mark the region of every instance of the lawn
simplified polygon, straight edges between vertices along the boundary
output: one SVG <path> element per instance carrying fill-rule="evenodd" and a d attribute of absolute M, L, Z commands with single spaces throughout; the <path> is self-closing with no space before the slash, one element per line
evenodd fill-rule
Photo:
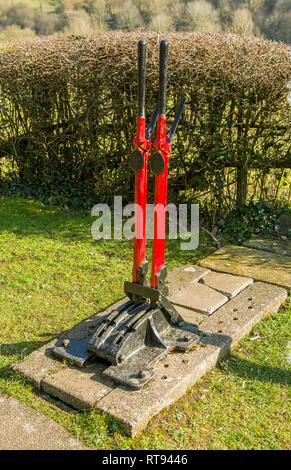
<path fill-rule="evenodd" d="M 290 335 L 290 321 L 291 303 L 289 299 L 276 315 L 270 316 L 260 323 L 247 338 L 243 340 L 221 364 L 202 379 L 169 409 L 165 410 L 152 420 L 144 433 L 134 440 L 123 435 L 116 422 L 98 412 L 82 413 L 35 391 L 30 383 L 11 370 L 11 364 L 24 357 L 63 331 L 123 296 L 123 281 L 131 276 L 132 241 L 114 240 L 96 241 L 91 238 L 90 231 L 93 219 L 86 211 L 68 211 L 21 198 L 0 198 L 0 392 L 13 396 L 61 424 L 92 447 L 110 449 L 289 449 L 291 441 L 290 422 L 290 367 L 287 358 Z M 202 232 L 199 248 L 195 253 L 179 250 L 179 242 L 173 239 L 167 243 L 166 259 L 170 269 L 183 263 L 195 262 L 216 249 L 212 240 Z"/>

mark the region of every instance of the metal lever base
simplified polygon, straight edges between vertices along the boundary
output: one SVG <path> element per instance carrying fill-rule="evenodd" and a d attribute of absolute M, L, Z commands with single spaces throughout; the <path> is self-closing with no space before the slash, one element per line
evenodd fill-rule
<path fill-rule="evenodd" d="M 154 378 L 154 373 L 148 368 L 152 363 L 174 350 L 185 351 L 192 348 L 199 340 L 196 325 L 184 322 L 172 304 L 156 289 L 132 283 L 125 283 L 125 290 L 128 295 L 134 294 L 134 300 L 127 301 L 109 314 L 109 316 L 102 320 L 90 337 L 79 341 L 66 341 L 54 348 L 54 353 L 59 357 L 71 360 L 76 366 L 83 367 L 89 359 L 104 360 L 112 365 L 103 371 L 103 375 L 120 384 L 125 385 L 133 389 L 140 389 Z"/>
<path fill-rule="evenodd" d="M 111 313 L 104 323 L 98 327 L 88 345 L 88 350 L 96 357 L 109 361 L 112 365 L 104 371 L 103 375 L 120 384 L 125 385 L 133 389 L 140 389 L 153 379 L 155 373 L 147 368 L 153 363 L 171 351 L 175 350 L 186 351 L 195 345 L 199 340 L 196 326 L 182 321 L 178 325 L 167 310 L 161 305 L 152 306 L 144 298 L 138 302 L 129 301 L 120 309 Z"/>

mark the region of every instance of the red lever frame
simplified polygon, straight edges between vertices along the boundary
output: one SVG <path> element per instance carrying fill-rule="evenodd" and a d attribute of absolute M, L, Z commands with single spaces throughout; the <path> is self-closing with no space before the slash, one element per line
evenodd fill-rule
<path fill-rule="evenodd" d="M 147 131 L 145 131 L 145 63 L 146 45 L 144 41 L 140 41 L 138 46 L 139 56 L 139 96 L 138 101 L 139 111 L 137 119 L 136 136 L 133 142 L 136 149 L 132 156 L 131 165 L 135 173 L 135 216 L 133 278 L 134 283 L 144 284 L 147 270 L 146 253 L 146 223 L 147 189 L 147 171 L 149 155 L 151 148 L 151 136 L 157 120 L 157 135 L 154 145 L 155 153 L 151 160 L 151 169 L 155 176 L 154 223 L 154 234 L 152 256 L 151 288 L 159 288 L 159 281 L 164 282 L 166 274 L 165 257 L 165 235 L 166 221 L 167 187 L 169 157 L 172 150 L 172 142 L 185 102 L 185 98 L 182 99 L 168 136 L 166 130 L 166 94 L 167 76 L 168 44 L 166 40 L 162 40 L 160 44 L 160 67 L 159 90 L 159 103 Z"/>
<path fill-rule="evenodd" d="M 154 144 L 155 150 L 164 158 L 164 170 L 159 176 L 155 176 L 154 223 L 154 234 L 152 256 L 151 287 L 156 288 L 158 284 L 158 275 L 164 265 L 165 259 L 165 238 L 166 216 L 167 194 L 167 188 L 168 170 L 169 158 L 172 148 L 172 144 L 167 142 L 166 127 L 167 120 L 165 116 L 159 115 L 157 123 L 157 137 Z"/>
<path fill-rule="evenodd" d="M 139 172 L 135 172 L 135 218 L 134 220 L 135 226 L 133 268 L 133 282 L 137 283 L 141 282 L 139 269 L 145 260 L 146 252 L 146 216 L 147 194 L 147 164 L 151 147 L 151 141 L 145 138 L 145 116 L 138 116 L 137 119 L 136 136 L 133 142 L 136 149 L 142 153 L 143 157 L 143 167 Z"/>

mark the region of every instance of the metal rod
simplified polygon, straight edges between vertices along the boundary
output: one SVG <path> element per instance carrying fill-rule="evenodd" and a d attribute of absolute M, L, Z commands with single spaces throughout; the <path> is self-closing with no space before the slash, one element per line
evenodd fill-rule
<path fill-rule="evenodd" d="M 160 64 L 159 87 L 159 115 L 164 116 L 165 116 L 166 112 L 166 96 L 167 78 L 167 74 L 168 52 L 168 43 L 166 40 L 162 40 L 160 44 Z"/>
<path fill-rule="evenodd" d="M 138 116 L 140 116 L 144 117 L 145 115 L 145 94 L 146 72 L 146 43 L 144 40 L 140 40 L 138 44 Z"/>

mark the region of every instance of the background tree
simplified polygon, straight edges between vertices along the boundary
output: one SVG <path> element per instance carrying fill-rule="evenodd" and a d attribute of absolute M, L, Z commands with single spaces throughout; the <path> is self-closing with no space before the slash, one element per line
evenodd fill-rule
<path fill-rule="evenodd" d="M 90 16 L 83 10 L 73 10 L 65 12 L 65 17 L 66 25 L 63 31 L 67 34 L 73 35 L 88 34 L 93 33 L 94 30 L 92 26 Z"/>
<path fill-rule="evenodd" d="M 212 4 L 204 0 L 197 0 L 187 3 L 186 10 L 188 29 L 192 31 L 207 32 L 217 32 L 221 30 L 220 20 L 219 16 L 219 12 L 214 8 Z"/>
<path fill-rule="evenodd" d="M 54 32 L 61 31 L 64 27 L 64 20 L 63 16 L 55 14 L 49 14 L 45 12 L 40 11 L 39 13 L 36 13 L 35 18 L 35 26 L 34 28 L 37 35 L 50 35 L 54 33 Z"/>
<path fill-rule="evenodd" d="M 130 31 L 142 28 L 158 31 L 171 31 L 230 32 L 250 36 L 262 37 L 291 44 L 291 0 L 0 0 L 0 31 L 4 31 L 7 26 L 16 25 L 23 29 L 31 29 L 38 35 L 49 35 L 59 32 L 76 34 L 111 29 L 118 29 Z M 16 38 L 19 38 L 18 30 L 15 29 Z"/>
<path fill-rule="evenodd" d="M 153 17 L 149 25 L 149 29 L 153 31 L 162 32 L 167 31 L 171 31 L 175 29 L 173 20 L 169 14 L 163 13 L 161 13 Z"/>
<path fill-rule="evenodd" d="M 126 0 L 120 9 L 116 17 L 117 21 L 117 26 L 119 29 L 123 29 L 127 31 L 132 31 L 142 26 L 143 22 L 140 13 L 138 9 L 132 0 Z"/>
<path fill-rule="evenodd" d="M 5 28 L 0 34 L 0 41 L 11 41 L 20 40 L 31 39 L 35 37 L 35 31 L 29 28 L 22 28 L 17 25 L 13 24 L 15 25 L 10 25 Z"/>
<path fill-rule="evenodd" d="M 240 8 L 236 10 L 235 10 L 232 17 L 232 23 L 229 31 L 235 34 L 239 34 L 249 36 L 253 36 L 254 34 L 255 26 L 252 15 L 251 11 L 246 8 Z"/>
<path fill-rule="evenodd" d="M 291 44 L 291 0 L 277 0 L 271 13 L 270 16 L 266 17 L 264 26 L 263 27 L 266 36 L 276 40 L 285 42 Z"/>
<path fill-rule="evenodd" d="M 17 25 L 23 29 L 28 28 L 33 29 L 35 25 L 35 13 L 33 9 L 24 3 L 16 3 L 5 10 L 2 14 L 0 18 L 0 24 L 3 26 Z"/>

